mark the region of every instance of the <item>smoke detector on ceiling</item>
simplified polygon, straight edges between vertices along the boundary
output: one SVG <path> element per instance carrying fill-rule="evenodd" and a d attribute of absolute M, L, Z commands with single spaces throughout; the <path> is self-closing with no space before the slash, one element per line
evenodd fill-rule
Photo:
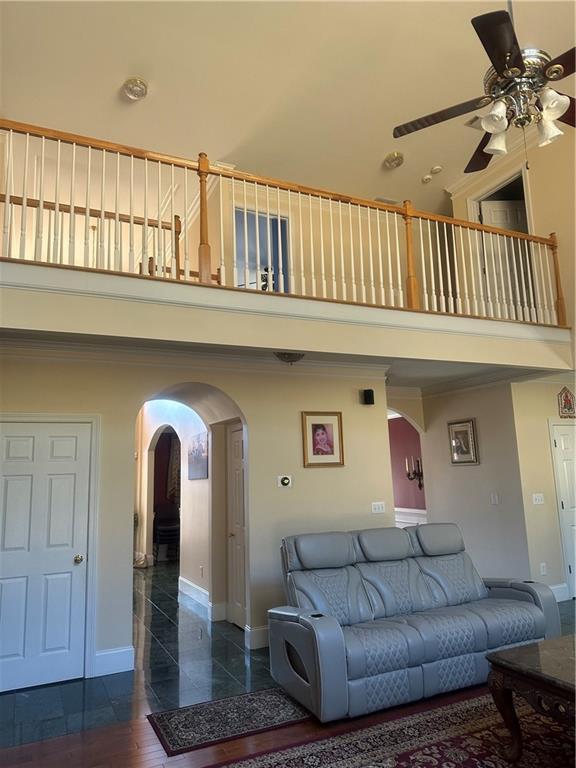
<path fill-rule="evenodd" d="M 125 81 L 122 87 L 122 91 L 127 98 L 132 101 L 136 101 L 144 99 L 148 92 L 148 85 L 146 81 L 139 77 L 132 77 Z"/>

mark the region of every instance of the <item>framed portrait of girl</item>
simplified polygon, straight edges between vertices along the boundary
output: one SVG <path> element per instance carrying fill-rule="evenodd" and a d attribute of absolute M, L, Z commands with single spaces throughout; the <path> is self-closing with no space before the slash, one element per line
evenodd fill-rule
<path fill-rule="evenodd" d="M 303 462 L 305 467 L 344 466 L 342 429 L 342 416 L 340 412 L 302 412 Z"/>

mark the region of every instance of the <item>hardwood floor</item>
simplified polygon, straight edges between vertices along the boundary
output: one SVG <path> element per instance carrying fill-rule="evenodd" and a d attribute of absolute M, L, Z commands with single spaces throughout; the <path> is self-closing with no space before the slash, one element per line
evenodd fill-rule
<path fill-rule="evenodd" d="M 432 700 L 420 702 L 348 721 L 342 721 L 332 724 L 321 724 L 314 720 L 197 750 L 189 753 L 168 758 L 147 719 L 141 718 L 129 722 L 61 737 L 0 751 L 0 765 L 4 768 L 207 768 L 273 750 L 371 725 L 486 693 L 487 689 L 481 686 L 476 688 L 436 697 Z"/>

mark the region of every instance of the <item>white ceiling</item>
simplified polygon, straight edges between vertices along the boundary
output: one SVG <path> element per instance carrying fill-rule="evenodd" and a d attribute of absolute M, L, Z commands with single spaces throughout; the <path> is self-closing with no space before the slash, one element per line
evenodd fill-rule
<path fill-rule="evenodd" d="M 0 109 L 4 117 L 190 157 L 205 150 L 212 160 L 227 161 L 244 170 L 369 198 L 412 199 L 419 209 L 448 210 L 449 200 L 443 188 L 458 179 L 481 134 L 464 126 L 465 116 L 394 141 L 392 126 L 482 94 L 482 77 L 490 64 L 470 23 L 470 17 L 506 7 L 506 2 L 303 2 L 1 2 Z M 574 4 L 570 2 L 515 0 L 513 11 L 520 45 L 545 48 L 554 57 L 574 45 Z M 123 80 L 136 74 L 149 80 L 149 97 L 142 103 L 129 103 L 119 95 Z M 406 154 L 405 166 L 392 172 L 381 169 L 384 155 L 398 149 Z M 425 188 L 419 180 L 436 163 L 446 168 Z M 561 83 L 563 90 L 574 94 L 574 76 Z"/>

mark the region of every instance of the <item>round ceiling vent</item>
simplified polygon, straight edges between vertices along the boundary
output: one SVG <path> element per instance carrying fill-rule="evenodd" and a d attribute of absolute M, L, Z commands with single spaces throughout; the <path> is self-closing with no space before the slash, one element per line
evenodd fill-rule
<path fill-rule="evenodd" d="M 384 159 L 383 164 L 385 168 L 389 170 L 397 168 L 401 166 L 404 162 L 404 155 L 400 152 L 396 151 L 387 154 Z"/>

